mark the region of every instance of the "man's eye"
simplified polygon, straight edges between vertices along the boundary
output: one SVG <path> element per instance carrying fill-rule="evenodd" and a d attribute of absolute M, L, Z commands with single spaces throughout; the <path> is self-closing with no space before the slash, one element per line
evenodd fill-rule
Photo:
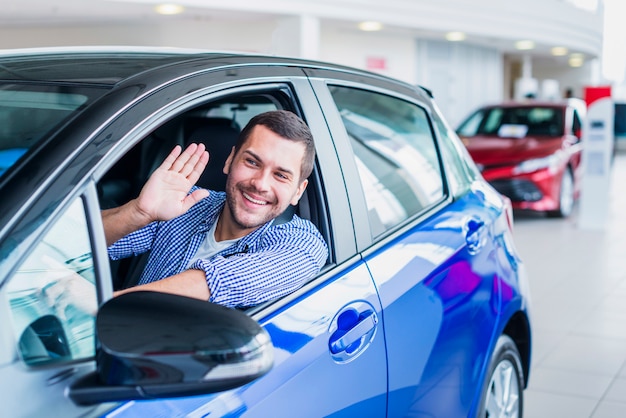
<path fill-rule="evenodd" d="M 246 163 L 251 164 L 249 165 L 257 166 L 258 164 L 255 160 L 251 159 L 245 159 Z"/>

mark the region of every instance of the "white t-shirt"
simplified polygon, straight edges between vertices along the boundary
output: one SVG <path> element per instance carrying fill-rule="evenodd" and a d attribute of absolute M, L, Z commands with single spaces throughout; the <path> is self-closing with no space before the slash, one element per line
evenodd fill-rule
<path fill-rule="evenodd" d="M 218 218 L 213 224 L 208 232 L 206 237 L 198 249 L 196 253 L 189 263 L 187 267 L 189 268 L 199 259 L 208 259 L 214 255 L 236 243 L 239 239 L 224 240 L 219 242 L 215 240 L 215 234 L 216 226 L 219 220 L 219 216 Z"/>

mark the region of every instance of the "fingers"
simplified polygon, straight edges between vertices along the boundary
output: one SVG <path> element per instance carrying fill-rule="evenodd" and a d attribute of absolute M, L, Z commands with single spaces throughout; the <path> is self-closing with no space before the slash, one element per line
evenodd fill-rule
<path fill-rule="evenodd" d="M 192 159 L 199 146 L 195 143 L 191 143 L 184 151 L 184 152 L 177 157 L 169 169 L 168 170 L 183 174 L 182 173 L 185 168 L 186 164 Z"/>
<path fill-rule="evenodd" d="M 182 148 L 178 145 L 173 149 L 161 165 L 160 168 L 166 170 L 178 173 L 189 179 L 190 182 L 195 183 L 199 178 L 207 164 L 209 159 L 209 156 L 204 144 L 198 144 L 192 143 L 181 153 Z"/>
<path fill-rule="evenodd" d="M 181 174 L 186 177 L 193 183 L 195 182 L 206 166 L 206 164 L 208 161 L 208 152 L 206 152 L 204 144 L 198 144 L 196 148 L 180 170 Z M 199 172 L 195 180 L 190 177 L 190 175 L 195 172 Z M 185 152 L 191 151 L 189 146 Z"/>
<path fill-rule="evenodd" d="M 182 146 L 176 145 L 160 166 L 159 168 L 161 169 L 168 170 L 172 167 L 176 160 L 180 155 L 182 150 Z"/>
<path fill-rule="evenodd" d="M 209 153 L 205 149 L 204 145 L 200 144 L 202 146 L 197 149 L 201 151 L 194 154 L 193 165 L 190 159 L 190 164 L 187 165 L 190 170 L 184 174 L 192 184 L 196 183 L 202 174 L 209 160 Z"/>

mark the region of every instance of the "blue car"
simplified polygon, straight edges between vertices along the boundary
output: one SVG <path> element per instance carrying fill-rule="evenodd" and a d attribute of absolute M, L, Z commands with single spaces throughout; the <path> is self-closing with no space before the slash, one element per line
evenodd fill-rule
<path fill-rule="evenodd" d="M 0 307 L 0 397 L 7 416 L 86 417 L 294 417 L 523 417 L 523 391 L 528 383 L 531 358 L 531 331 L 527 277 L 512 238 L 513 219 L 510 202 L 485 182 L 453 130 L 446 123 L 427 89 L 359 70 L 326 63 L 278 57 L 174 50 L 96 48 L 5 51 L 0 57 Z M 315 224 L 328 244 L 329 257 L 318 275 L 288 296 L 239 310 L 179 296 L 148 292 L 134 292 L 113 298 L 113 291 L 135 285 L 145 264 L 145 255 L 112 262 L 108 257 L 100 210 L 122 204 L 136 196 L 147 178 L 174 146 L 203 141 L 212 158 L 197 185 L 213 190 L 224 190 L 223 163 L 241 129 L 257 113 L 278 109 L 293 111 L 308 123 L 316 141 L 317 160 L 306 191 L 294 212 Z"/>

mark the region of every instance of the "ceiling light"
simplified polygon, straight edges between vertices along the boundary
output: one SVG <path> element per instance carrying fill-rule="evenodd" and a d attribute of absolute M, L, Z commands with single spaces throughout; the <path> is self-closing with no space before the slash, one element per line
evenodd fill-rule
<path fill-rule="evenodd" d="M 161 4 L 154 7 L 157 13 L 164 15 L 173 15 L 182 13 L 184 11 L 184 7 L 180 5 L 176 4 Z"/>
<path fill-rule="evenodd" d="M 454 31 L 453 32 L 449 32 L 445 35 L 446 40 L 454 42 L 458 41 L 462 41 L 466 39 L 466 34 L 462 32 Z"/>
<path fill-rule="evenodd" d="M 564 47 L 553 47 L 551 50 L 551 54 L 554 56 L 563 56 L 567 55 L 568 51 L 568 49 Z"/>
<path fill-rule="evenodd" d="M 365 22 L 361 22 L 358 26 L 360 30 L 365 31 L 380 31 L 383 27 L 382 23 L 374 21 L 366 21 Z"/>
<path fill-rule="evenodd" d="M 521 50 L 529 50 L 534 49 L 535 45 L 536 44 L 532 41 L 528 40 L 520 40 L 522 41 L 517 41 L 515 44 L 516 49 Z"/>
<path fill-rule="evenodd" d="M 569 56 L 568 63 L 571 67 L 581 67 L 584 63 L 584 55 L 580 53 L 574 53 Z"/>

